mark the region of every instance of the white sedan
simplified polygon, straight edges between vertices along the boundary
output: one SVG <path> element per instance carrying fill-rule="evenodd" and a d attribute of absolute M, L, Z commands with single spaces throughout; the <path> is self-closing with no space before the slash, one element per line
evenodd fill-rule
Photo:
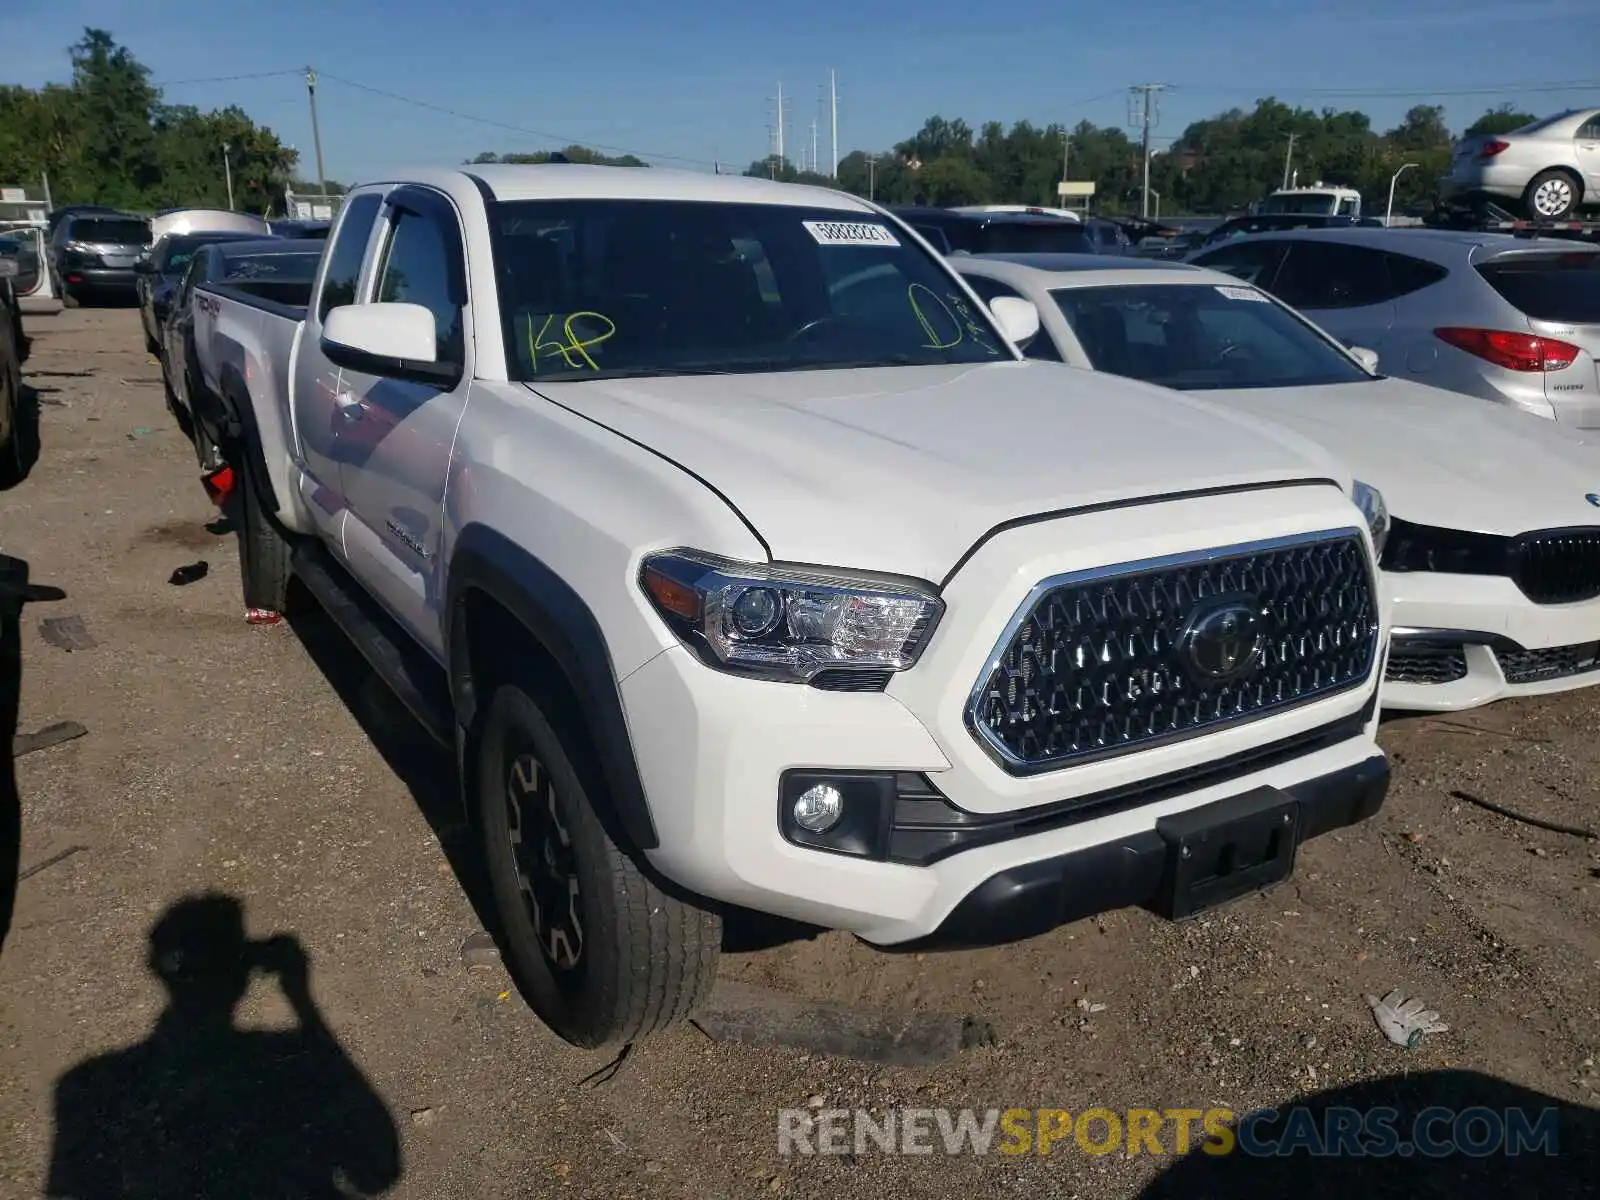
<path fill-rule="evenodd" d="M 1297 313 L 1233 276 L 1191 266 L 1081 255 L 956 256 L 950 260 L 983 300 L 1019 296 L 1039 308 L 1042 328 L 1025 349 L 1027 356 L 1132 377 L 1272 421 L 1331 449 L 1385 496 L 1393 520 L 1381 561 L 1393 609 L 1394 632 L 1382 695 L 1385 708 L 1430 711 L 1465 709 L 1510 696 L 1546 693 L 1600 683 L 1600 440 L 1493 404 L 1381 376 L 1374 353 L 1345 347 Z"/>

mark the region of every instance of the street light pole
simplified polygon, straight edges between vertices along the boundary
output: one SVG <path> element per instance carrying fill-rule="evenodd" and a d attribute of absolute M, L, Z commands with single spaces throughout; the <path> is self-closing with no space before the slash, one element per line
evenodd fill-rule
<path fill-rule="evenodd" d="M 1391 179 L 1388 196 L 1385 219 L 1385 227 L 1391 223 L 1394 197 L 1397 181 L 1406 169 L 1417 167 L 1416 163 L 1409 162 L 1403 164 L 1394 174 Z"/>
<path fill-rule="evenodd" d="M 231 212 L 234 208 L 234 195 L 231 175 L 230 148 L 230 143 L 224 142 L 222 146 L 226 182 L 228 207 Z"/>

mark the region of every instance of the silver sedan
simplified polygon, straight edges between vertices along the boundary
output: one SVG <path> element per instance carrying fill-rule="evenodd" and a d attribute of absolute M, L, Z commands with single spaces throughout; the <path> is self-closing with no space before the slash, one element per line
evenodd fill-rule
<path fill-rule="evenodd" d="M 1519 203 L 1528 217 L 1560 221 L 1574 216 L 1579 205 L 1600 203 L 1600 108 L 1572 110 L 1539 120 L 1506 134 L 1469 136 L 1456 142 L 1451 170 L 1442 182 L 1445 192 L 1465 197 L 1482 196 Z"/>

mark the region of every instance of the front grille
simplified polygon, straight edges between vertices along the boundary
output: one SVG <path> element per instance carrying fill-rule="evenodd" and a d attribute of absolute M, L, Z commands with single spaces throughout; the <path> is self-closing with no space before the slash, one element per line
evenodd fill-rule
<path fill-rule="evenodd" d="M 1585 601 L 1600 596 L 1600 529 L 1578 528 L 1525 534 L 1513 541 L 1509 558 L 1510 577 L 1529 599 L 1538 604 L 1553 604 Z"/>
<path fill-rule="evenodd" d="M 1442 684 L 1465 678 L 1469 672 L 1463 645 L 1447 645 L 1405 644 L 1397 641 L 1391 645 L 1385 673 L 1386 681 L 1420 684 Z"/>
<path fill-rule="evenodd" d="M 975 733 L 1012 773 L 1030 773 L 1173 741 L 1311 701 L 1360 684 L 1371 672 L 1378 641 L 1378 610 L 1363 540 L 1349 530 L 1057 577 L 1038 586 L 1013 619 L 970 703 L 967 717 Z M 1207 679 L 1196 652 L 1186 642 L 1202 614 L 1235 598 L 1258 613 L 1259 653 L 1231 679 Z"/>
<path fill-rule="evenodd" d="M 1585 643 L 1576 645 L 1530 650 L 1495 650 L 1496 658 L 1508 683 L 1523 684 L 1571 677 L 1600 669 L 1600 643 Z"/>

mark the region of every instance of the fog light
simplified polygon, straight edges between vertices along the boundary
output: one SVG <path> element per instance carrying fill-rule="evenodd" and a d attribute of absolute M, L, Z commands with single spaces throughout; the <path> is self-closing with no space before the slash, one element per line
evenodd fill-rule
<path fill-rule="evenodd" d="M 803 829 L 812 833 L 821 834 L 832 828 L 839 820 L 843 810 L 843 796 L 837 788 L 829 784 L 817 784 L 807 789 L 796 798 L 793 808 L 793 820 Z"/>

